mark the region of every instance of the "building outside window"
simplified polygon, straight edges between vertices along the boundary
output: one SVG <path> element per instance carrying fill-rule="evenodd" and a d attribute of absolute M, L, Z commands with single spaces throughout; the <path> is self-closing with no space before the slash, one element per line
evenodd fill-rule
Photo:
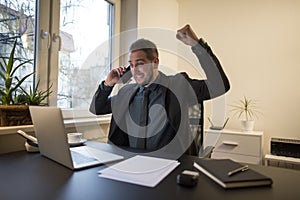
<path fill-rule="evenodd" d="M 37 81 L 41 80 L 40 85 L 43 90 L 52 86 L 53 93 L 50 95 L 55 97 L 47 101 L 50 105 L 62 108 L 74 108 L 87 109 L 99 82 L 111 70 L 111 41 L 113 30 L 113 25 L 114 5 L 108 1 L 102 0 L 77 0 L 71 1 L 67 0 L 53 1 L 21 0 L 0 0 L 0 53 L 1 57 L 8 57 L 13 44 L 16 39 L 17 43 L 17 58 L 21 61 L 25 59 L 32 59 L 35 61 L 26 65 L 18 70 L 18 76 L 23 76 L 33 71 L 37 72 L 21 85 L 28 90 L 36 85 Z M 4 82 L 0 80 L 0 85 Z"/>
<path fill-rule="evenodd" d="M 34 59 L 35 37 L 35 0 L 30 0 L 22 3 L 19 1 L 10 1 L 0 0 L 0 57 L 3 58 L 8 59 L 10 55 L 11 50 L 13 47 L 14 42 L 17 42 L 15 53 L 16 64 L 23 61 L 30 59 Z M 17 77 L 21 77 L 34 71 L 34 62 L 25 65 L 19 68 L 16 72 Z M 23 82 L 22 87 L 28 90 L 33 84 L 34 76 L 31 76 Z M 1 77 L 0 84 L 3 85 L 3 81 Z"/>

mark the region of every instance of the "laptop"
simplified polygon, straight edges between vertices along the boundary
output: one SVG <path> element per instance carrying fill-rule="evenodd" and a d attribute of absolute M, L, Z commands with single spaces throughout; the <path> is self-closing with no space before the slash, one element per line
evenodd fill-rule
<path fill-rule="evenodd" d="M 34 127 L 35 132 L 38 142 L 39 150 L 42 155 L 67 167 L 74 170 L 90 167 L 102 164 L 104 164 L 123 159 L 123 156 L 86 146 L 72 147 L 68 144 L 67 133 L 66 133 L 63 119 L 61 109 L 56 107 L 36 106 L 29 106 L 29 108 Z"/>

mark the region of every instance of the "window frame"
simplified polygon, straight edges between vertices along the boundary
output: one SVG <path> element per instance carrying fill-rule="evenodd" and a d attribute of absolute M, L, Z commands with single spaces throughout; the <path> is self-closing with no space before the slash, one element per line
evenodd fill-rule
<path fill-rule="evenodd" d="M 54 39 L 59 34 L 60 10 L 60 0 L 53 0 L 49 1 L 37 0 L 36 35 L 36 43 L 35 66 L 36 72 L 35 81 L 40 80 L 40 90 L 46 90 L 51 85 L 52 94 L 50 96 L 47 101 L 48 101 L 49 106 L 57 106 L 57 101 L 58 71 L 59 73 L 58 65 L 59 59 L 58 55 L 59 51 L 59 41 Z M 113 5 L 111 12 L 112 27 L 111 32 L 112 36 L 120 33 L 121 13 L 121 0 L 104 0 Z M 62 109 L 64 118 L 88 118 L 92 117 L 95 118 L 95 116 L 89 113 L 87 109 L 82 109 L 71 108 L 67 109 Z M 117 52 L 118 47 L 116 46 L 121 41 L 112 41 L 112 46 L 111 55 L 112 59 Z M 113 60 L 113 66 L 114 66 L 119 64 L 119 60 Z M 98 83 L 94 83 L 95 85 L 95 91 Z"/>

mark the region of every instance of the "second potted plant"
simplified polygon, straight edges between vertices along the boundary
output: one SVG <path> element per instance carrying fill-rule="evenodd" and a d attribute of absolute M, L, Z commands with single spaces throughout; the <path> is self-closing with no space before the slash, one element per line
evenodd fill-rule
<path fill-rule="evenodd" d="M 21 86 L 21 85 L 27 78 L 31 76 L 34 72 L 27 74 L 20 78 L 15 75 L 18 69 L 22 66 L 26 64 L 31 62 L 33 60 L 28 60 L 16 62 L 15 53 L 17 42 L 15 41 L 14 43 L 8 59 L 4 57 L 1 58 L 0 63 L 0 79 L 1 77 L 0 86 L 0 126 L 4 126 L 27 125 L 32 124 L 28 106 L 31 105 L 43 105 L 42 101 L 48 97 L 51 93 L 50 88 L 45 91 L 40 91 L 38 88 L 38 83 L 34 90 L 30 88 L 30 92 L 26 92 Z"/>
<path fill-rule="evenodd" d="M 232 105 L 229 105 L 233 108 L 229 111 L 234 113 L 234 116 L 237 116 L 241 121 L 242 130 L 245 131 L 252 131 L 254 128 L 255 119 L 257 119 L 259 113 L 257 105 L 255 100 L 247 98 L 245 95 L 242 100 L 241 98 L 237 103 L 236 103 Z"/>

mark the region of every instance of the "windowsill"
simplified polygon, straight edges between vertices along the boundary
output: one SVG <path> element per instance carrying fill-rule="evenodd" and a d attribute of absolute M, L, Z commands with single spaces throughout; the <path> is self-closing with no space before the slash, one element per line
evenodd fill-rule
<path fill-rule="evenodd" d="M 70 119 L 66 119 L 64 120 L 65 128 L 68 128 L 82 126 L 88 126 L 98 124 L 108 124 L 110 123 L 111 115 L 105 115 L 105 116 L 89 118 L 84 118 Z M 17 131 L 17 130 L 21 129 L 26 132 L 33 132 L 34 130 L 33 125 L 23 125 L 21 126 L 12 126 L 0 127 L 0 136 L 3 135 L 15 134 Z"/>

